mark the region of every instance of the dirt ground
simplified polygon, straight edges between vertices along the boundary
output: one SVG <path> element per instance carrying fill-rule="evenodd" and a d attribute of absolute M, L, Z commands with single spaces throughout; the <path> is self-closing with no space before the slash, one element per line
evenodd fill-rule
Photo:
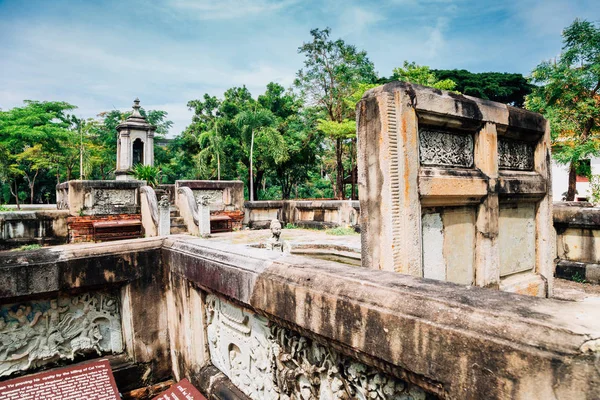
<path fill-rule="evenodd" d="M 600 285 L 594 284 L 577 282 L 556 278 L 554 279 L 554 293 L 553 297 L 557 299 L 571 301 L 600 302 Z"/>

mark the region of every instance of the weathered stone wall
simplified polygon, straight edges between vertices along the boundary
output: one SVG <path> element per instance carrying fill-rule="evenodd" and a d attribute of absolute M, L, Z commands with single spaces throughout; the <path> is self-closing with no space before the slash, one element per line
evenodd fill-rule
<path fill-rule="evenodd" d="M 57 205 L 59 209 L 68 209 L 72 216 L 106 215 L 123 214 L 140 214 L 139 192 L 139 188 L 145 184 L 143 181 L 104 181 L 74 180 L 57 185 Z"/>
<path fill-rule="evenodd" d="M 206 321 L 211 327 L 226 298 L 226 316 L 217 317 L 220 333 L 207 331 L 206 337 L 212 362 L 246 393 L 272 393 L 274 381 L 283 393 L 324 390 L 328 394 L 332 386 L 342 387 L 347 375 L 346 363 L 363 364 L 372 374 L 359 379 L 365 382 L 379 373 L 377 381 L 385 386 L 373 398 L 394 398 L 385 392 L 391 389 L 390 379 L 401 395 L 417 387 L 442 398 L 457 399 L 479 399 L 483 393 L 489 399 L 594 398 L 600 391 L 600 376 L 595 366 L 600 336 L 600 323 L 595 316 L 594 305 L 533 298 L 509 293 L 416 278 L 390 272 L 370 270 L 243 247 L 199 240 L 166 239 L 163 256 L 173 275 L 178 275 L 196 290 L 207 311 Z M 275 376 L 287 376 L 288 380 L 248 380 L 248 376 L 270 376 L 269 351 L 279 347 L 283 355 Z M 319 344 L 332 353 L 332 359 L 342 360 L 333 373 L 309 379 L 310 371 L 326 371 L 330 364 L 319 365 Z M 180 369 L 181 373 L 202 386 L 193 373 Z M 288 371 L 295 362 L 299 365 L 287 375 L 276 375 L 281 371 Z M 254 339 L 252 329 L 266 334 Z M 270 328 L 278 332 L 283 329 L 283 341 Z M 287 353 L 285 343 L 295 349 Z"/>
<path fill-rule="evenodd" d="M 399 272 L 416 276 L 496 288 L 526 294 L 546 296 L 552 292 L 554 242 L 553 244 L 549 166 L 550 158 L 549 131 L 546 121 L 539 115 L 501 104 L 401 82 L 394 82 L 367 92 L 357 107 L 359 187 L 360 199 L 363 267 Z"/>
<path fill-rule="evenodd" d="M 245 203 L 245 212 L 244 225 L 254 229 L 261 229 L 268 228 L 271 220 L 277 219 L 285 224 L 288 223 L 307 228 L 328 228 L 340 226 L 353 226 L 358 225 L 359 219 L 359 202 L 350 200 L 345 201 L 337 200 L 287 200 L 283 201 L 254 201 Z"/>
<path fill-rule="evenodd" d="M 558 277 L 573 278 L 596 283 L 600 283 L 600 208 L 589 206 L 585 207 L 562 203 L 555 203 L 554 212 L 554 226 L 556 230 L 557 251 L 558 263 L 556 273 Z"/>
<path fill-rule="evenodd" d="M 3 283 L 0 289 L 0 378 L 15 373 L 31 372 L 49 363 L 64 364 L 90 357 L 109 356 L 120 389 L 124 391 L 167 379 L 171 374 L 166 318 L 165 270 L 161 261 L 159 240 L 138 240 L 134 246 L 128 245 L 131 241 L 106 244 L 84 244 L 46 248 L 32 251 L 0 252 L 0 279 Z"/>
<path fill-rule="evenodd" d="M 0 250 L 15 247 L 26 244 L 58 244 L 67 241 L 67 219 L 69 212 L 62 210 L 42 210 L 40 211 L 22 211 L 0 212 Z"/>
<path fill-rule="evenodd" d="M 79 244 L 25 252 L 0 253 L 1 304 L 16 313 L 20 305 L 32 304 L 30 317 L 42 312 L 34 328 L 51 306 L 36 307 L 34 302 L 57 298 L 76 298 L 90 292 L 96 297 L 112 289 L 118 293 L 125 353 L 111 358 L 120 390 L 167 379 L 187 377 L 200 388 L 214 389 L 215 365 L 243 392 L 254 398 L 354 398 L 423 398 L 424 393 L 447 399 L 504 399 L 552 399 L 595 398 L 600 394 L 600 373 L 596 365 L 600 350 L 600 324 L 594 304 L 555 301 L 413 277 L 392 272 L 355 268 L 340 264 L 190 237 L 131 240 L 107 244 Z M 67 306 L 62 299 L 56 306 Z"/>

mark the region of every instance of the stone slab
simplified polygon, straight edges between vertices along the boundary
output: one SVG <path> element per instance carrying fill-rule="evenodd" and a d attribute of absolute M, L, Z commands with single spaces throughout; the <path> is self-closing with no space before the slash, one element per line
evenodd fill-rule
<path fill-rule="evenodd" d="M 108 360 L 100 360 L 94 362 L 63 368 L 48 371 L 32 375 L 27 375 L 19 378 L 6 381 L 0 383 L 0 398 L 6 400 L 76 400 L 80 399 L 95 400 L 119 400 L 120 396 Z"/>
<path fill-rule="evenodd" d="M 187 379 L 183 379 L 168 390 L 164 392 L 158 396 L 153 398 L 153 400 L 206 400 L 206 397 L 203 396 Z"/>

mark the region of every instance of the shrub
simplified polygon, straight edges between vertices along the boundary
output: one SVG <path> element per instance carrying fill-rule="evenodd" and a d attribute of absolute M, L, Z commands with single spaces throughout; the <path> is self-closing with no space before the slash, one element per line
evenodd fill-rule
<path fill-rule="evenodd" d="M 148 165 L 136 164 L 133 169 L 133 174 L 135 178 L 139 180 L 146 181 L 147 185 L 154 188 L 154 187 L 158 186 L 160 179 L 161 171 L 159 167 Z"/>

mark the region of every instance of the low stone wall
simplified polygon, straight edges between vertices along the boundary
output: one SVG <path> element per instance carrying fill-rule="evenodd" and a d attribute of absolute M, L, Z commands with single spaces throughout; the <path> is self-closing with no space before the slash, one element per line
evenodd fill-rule
<path fill-rule="evenodd" d="M 237 388 L 226 398 L 307 398 L 332 399 L 347 398 L 480 399 L 549 399 L 597 398 L 600 393 L 600 372 L 596 366 L 600 351 L 600 326 L 595 305 L 529 297 L 487 289 L 423 279 L 397 273 L 352 267 L 342 264 L 196 238 L 171 236 L 166 238 L 140 239 L 107 244 L 80 244 L 23 252 L 0 253 L 0 281 L 5 282 L 0 293 L 0 306 L 5 324 L 31 332 L 31 357 L 35 360 L 38 353 L 66 364 L 72 351 L 96 358 L 95 344 L 103 355 L 120 349 L 111 332 L 122 331 L 122 352 L 111 357 L 120 391 L 162 380 L 187 378 L 217 399 L 213 378 L 217 367 Z M 75 340 L 64 327 L 78 327 L 89 314 L 93 336 Z M 10 357 L 0 363 L 0 370 L 14 371 L 13 361 L 21 359 L 21 352 L 9 347 Z M 41 321 L 52 326 L 53 320 L 59 322 L 61 336 L 43 335 Z M 20 371 L 32 371 L 35 365 L 24 362 Z M 2 325 L 0 335 L 10 332 Z"/>
<path fill-rule="evenodd" d="M 83 244 L 52 247 L 29 251 L 0 252 L 0 279 L 2 286 L 0 293 L 0 350 L 3 356 L 0 362 L 0 380 L 31 372 L 50 365 L 63 365 L 89 358 L 104 357 L 110 359 L 120 391 L 125 391 L 166 380 L 171 376 L 169 357 L 165 308 L 166 300 L 164 289 L 165 276 L 160 254 L 161 240 L 140 238 L 133 247 L 130 241 L 105 244 Z"/>
<path fill-rule="evenodd" d="M 58 210 L 42 210 L 38 211 L 26 211 L 0 212 L 0 250 L 28 244 L 59 244 L 67 241 L 67 218 L 69 215 L 68 211 Z"/>
<path fill-rule="evenodd" d="M 359 202 L 350 200 L 286 200 L 284 201 L 261 201 L 245 202 L 245 214 L 244 225 L 254 229 L 261 229 L 268 228 L 272 219 L 277 219 L 281 221 L 285 224 L 289 223 L 306 228 L 316 228 L 321 229 L 342 226 L 356 226 L 359 221 Z"/>
<path fill-rule="evenodd" d="M 600 208 L 575 205 L 568 203 L 554 203 L 554 226 L 556 230 L 557 252 L 558 261 L 556 275 L 564 278 L 584 280 L 595 283 L 600 283 Z"/>

